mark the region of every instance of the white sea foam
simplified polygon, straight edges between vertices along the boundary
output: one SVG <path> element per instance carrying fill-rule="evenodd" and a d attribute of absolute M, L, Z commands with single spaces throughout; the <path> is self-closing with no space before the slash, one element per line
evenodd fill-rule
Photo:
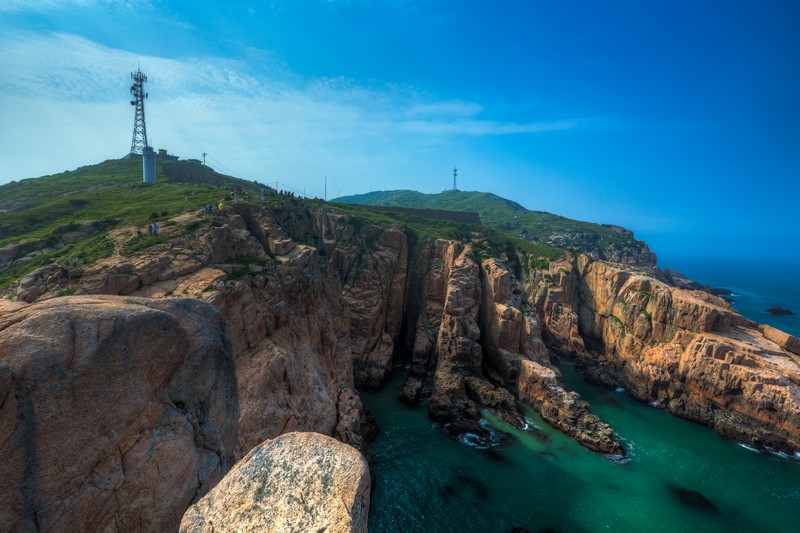
<path fill-rule="evenodd" d="M 536 429 L 537 429 L 541 430 L 542 428 L 538 425 L 531 419 L 529 417 L 525 417 L 524 420 L 524 425 L 522 429 L 524 431 L 530 431 Z"/>
<path fill-rule="evenodd" d="M 627 464 L 630 460 L 630 458 L 620 454 L 605 454 L 605 458 L 614 464 L 623 465 Z"/>
<path fill-rule="evenodd" d="M 490 447 L 489 443 L 487 443 L 484 439 L 477 435 L 472 433 L 464 433 L 457 438 L 462 444 L 479 449 L 485 449 Z"/>
<path fill-rule="evenodd" d="M 614 390 L 619 393 L 626 391 L 625 390 L 625 389 L 621 387 L 618 387 Z"/>
<path fill-rule="evenodd" d="M 649 403 L 650 406 L 656 408 L 661 409 L 662 407 L 658 402 L 654 401 Z"/>
<path fill-rule="evenodd" d="M 740 443 L 742 442 L 736 444 L 740 445 L 739 446 L 749 451 L 757 453 L 761 453 L 760 452 L 759 450 L 744 443 Z"/>

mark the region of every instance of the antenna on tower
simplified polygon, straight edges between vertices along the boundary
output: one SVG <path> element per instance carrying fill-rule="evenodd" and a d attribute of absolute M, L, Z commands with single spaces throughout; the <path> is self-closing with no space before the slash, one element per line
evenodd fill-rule
<path fill-rule="evenodd" d="M 137 72 L 131 74 L 131 78 L 133 82 L 130 89 L 131 95 L 135 98 L 129 102 L 135 107 L 135 116 L 130 154 L 142 154 L 142 150 L 149 145 L 147 138 L 145 120 L 144 101 L 149 95 L 143 91 L 143 84 L 147 81 L 147 77 L 137 66 Z"/>
<path fill-rule="evenodd" d="M 458 170 L 456 166 L 454 166 L 453 173 L 453 191 L 457 191 L 457 174 Z"/>

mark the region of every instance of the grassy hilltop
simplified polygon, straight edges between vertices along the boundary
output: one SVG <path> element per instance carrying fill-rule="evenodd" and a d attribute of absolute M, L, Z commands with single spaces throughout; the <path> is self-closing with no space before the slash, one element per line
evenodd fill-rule
<path fill-rule="evenodd" d="M 224 187 L 240 186 L 242 190 L 257 194 L 263 189 L 262 185 L 217 173 L 196 161 L 157 161 L 157 184 L 147 184 L 142 182 L 142 162 L 140 157 L 127 157 L 44 177 L 23 180 L 0 186 L 0 266 L 4 247 L 17 247 L 14 255 L 25 260 L 0 271 L 0 290 L 36 267 L 84 254 L 93 261 L 112 254 L 114 245 L 107 238 L 107 232 L 115 228 L 149 224 L 186 211 L 198 209 L 209 203 L 215 204 L 229 197 Z"/>
<path fill-rule="evenodd" d="M 436 194 L 425 194 L 409 190 L 379 191 L 337 198 L 332 201 L 353 204 L 478 212 L 483 224 L 505 234 L 537 244 L 577 250 L 597 254 L 600 258 L 611 259 L 616 255 L 636 256 L 649 254 L 646 244 L 635 239 L 630 231 L 620 227 L 579 221 L 541 211 L 530 211 L 517 203 L 490 193 L 452 190 Z"/>

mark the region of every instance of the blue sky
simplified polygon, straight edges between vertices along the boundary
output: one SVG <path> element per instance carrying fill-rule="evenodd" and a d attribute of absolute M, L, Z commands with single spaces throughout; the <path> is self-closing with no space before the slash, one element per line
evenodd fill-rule
<path fill-rule="evenodd" d="M 327 175 L 328 197 L 403 187 L 433 194 L 451 186 L 453 164 L 459 167 L 459 189 L 490 191 L 530 207 L 588 221 L 625 225 L 648 242 L 666 267 L 680 255 L 800 257 L 800 1 L 569 1 L 299 0 L 279 2 L 212 2 L 153 0 L 0 0 L 0 183 L 57 172 L 124 155 L 130 148 L 134 109 L 128 104 L 129 73 L 139 65 L 148 76 L 147 132 L 154 145 L 186 158 L 206 153 L 218 170 L 265 182 L 277 181 L 322 198 Z"/>

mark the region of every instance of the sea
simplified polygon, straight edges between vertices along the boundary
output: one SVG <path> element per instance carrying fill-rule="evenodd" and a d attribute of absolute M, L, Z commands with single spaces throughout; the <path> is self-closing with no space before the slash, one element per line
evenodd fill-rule
<path fill-rule="evenodd" d="M 604 389 L 589 384 L 566 360 L 559 363 L 566 385 L 590 403 L 594 412 L 613 426 L 629 453 L 625 459 L 591 452 L 546 424 L 533 410 L 525 409 L 529 429 L 521 432 L 484 412 L 485 424 L 510 436 L 509 442 L 497 449 L 479 449 L 451 439 L 427 415 L 427 404 L 411 408 L 397 401 L 407 371 L 398 368 L 379 392 L 361 394 L 381 428 L 373 445 L 375 481 L 370 514 L 370 532 L 511 532 L 516 528 L 531 532 L 800 532 L 800 456 L 754 450 L 744 443 L 724 439 L 708 428 L 676 417 L 659 408 L 634 400 L 623 390 Z M 800 336 L 800 317 L 782 317 L 765 313 L 773 304 L 800 313 L 800 263 L 688 258 L 669 258 L 665 265 L 709 286 L 731 289 L 733 306 L 748 318 Z"/>

